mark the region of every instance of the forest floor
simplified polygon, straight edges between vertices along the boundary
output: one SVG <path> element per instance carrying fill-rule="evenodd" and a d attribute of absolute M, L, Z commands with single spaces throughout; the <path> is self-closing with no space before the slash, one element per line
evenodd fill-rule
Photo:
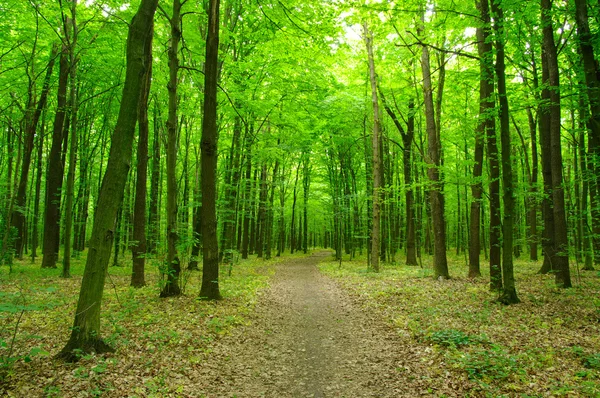
<path fill-rule="evenodd" d="M 184 273 L 184 296 L 160 300 L 159 261 L 148 261 L 148 286 L 139 290 L 128 287 L 130 267 L 110 267 L 103 307 L 103 337 L 118 351 L 114 354 L 83 356 L 78 363 L 68 364 L 51 358 L 66 342 L 83 269 L 83 260 L 74 261 L 72 279 L 57 278 L 59 270 L 42 270 L 25 262 L 16 264 L 10 275 L 3 266 L 0 276 L 0 396 L 19 397 L 375 397 L 491 397 L 600 396 L 600 273 L 590 272 L 574 275 L 574 289 L 555 289 L 551 276 L 535 275 L 538 263 L 517 262 L 517 287 L 523 303 L 508 307 L 496 303 L 484 277 L 473 281 L 458 274 L 467 273 L 461 260 L 450 259 L 452 280 L 435 282 L 426 262 L 425 268 L 386 264 L 380 273 L 367 272 L 364 258 L 339 263 L 332 260 L 331 252 L 319 251 L 307 256 L 298 254 L 266 261 L 261 259 L 245 260 L 221 272 L 221 289 L 225 299 L 218 302 L 197 301 L 200 273 Z"/>
<path fill-rule="evenodd" d="M 461 387 L 443 377 L 436 379 L 426 364 L 421 362 L 418 348 L 403 339 L 377 315 L 363 310 L 357 301 L 328 277 L 319 272 L 317 264 L 322 260 L 331 258 L 331 252 L 321 252 L 308 257 L 286 261 L 278 265 L 270 287 L 259 300 L 249 326 L 237 330 L 218 344 L 211 356 L 194 377 L 200 391 L 208 397 L 404 397 L 431 396 L 433 392 L 445 390 L 457 394 Z"/>

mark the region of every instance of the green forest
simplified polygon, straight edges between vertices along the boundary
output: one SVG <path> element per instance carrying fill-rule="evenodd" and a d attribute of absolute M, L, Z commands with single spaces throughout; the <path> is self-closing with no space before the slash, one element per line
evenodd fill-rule
<path fill-rule="evenodd" d="M 319 0 L 0 0 L 0 394 L 12 397 L 483 397 L 600 396 L 600 1 L 590 0 Z"/>

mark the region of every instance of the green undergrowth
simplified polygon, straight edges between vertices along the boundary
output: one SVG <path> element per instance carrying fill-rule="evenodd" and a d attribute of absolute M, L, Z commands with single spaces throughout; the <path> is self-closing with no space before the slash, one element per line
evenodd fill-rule
<path fill-rule="evenodd" d="M 583 272 L 572 271 L 574 287 L 566 290 L 555 287 L 552 275 L 537 275 L 540 264 L 516 259 L 515 266 L 518 293 L 522 303 L 511 306 L 505 306 L 496 302 L 497 294 L 490 292 L 488 285 L 489 276 L 484 269 L 484 277 L 477 279 L 466 279 L 468 268 L 463 258 L 449 258 L 449 266 L 452 279 L 445 281 L 434 281 L 431 270 L 431 258 L 424 259 L 422 268 L 396 264 L 383 264 L 381 271 L 377 273 L 367 270 L 365 259 L 339 262 L 331 260 L 321 263 L 321 271 L 334 278 L 368 310 L 377 313 L 392 326 L 399 336 L 418 351 L 422 362 L 429 365 L 422 370 L 436 377 L 444 375 L 447 385 L 459 383 L 465 388 L 465 396 L 520 396 L 525 397 L 550 396 L 600 396 L 600 276 L 598 272 Z"/>
<path fill-rule="evenodd" d="M 230 332 L 232 328 L 247 324 L 259 294 L 274 273 L 274 265 L 278 260 L 237 260 L 231 267 L 223 266 L 221 270 L 220 285 L 223 300 L 216 302 L 198 300 L 202 272 L 184 271 L 180 282 L 184 293 L 180 297 L 160 299 L 159 294 L 163 281 L 159 272 L 160 260 L 147 258 L 146 287 L 135 289 L 130 287 L 131 266 L 109 267 L 102 307 L 102 337 L 117 353 L 102 356 L 83 355 L 77 364 L 65 364 L 52 358 L 66 343 L 72 323 L 84 267 L 85 255 L 72 262 L 72 279 L 61 279 L 59 269 L 42 270 L 38 263 L 32 265 L 30 261 L 16 262 L 10 275 L 7 267 L 0 267 L 0 395 L 61 397 L 66 396 L 176 396 L 183 382 L 179 375 L 191 372 L 209 356 L 216 341 Z"/>

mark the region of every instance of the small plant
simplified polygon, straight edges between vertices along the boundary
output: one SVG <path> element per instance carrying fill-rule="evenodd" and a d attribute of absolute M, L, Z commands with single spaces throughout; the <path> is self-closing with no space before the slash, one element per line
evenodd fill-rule
<path fill-rule="evenodd" d="M 582 358 L 582 362 L 585 368 L 592 369 L 600 370 L 600 353 L 597 353 L 585 356 Z"/>
<path fill-rule="evenodd" d="M 512 374 L 523 372 L 523 370 L 519 368 L 517 358 L 508 354 L 505 350 L 497 346 L 492 346 L 492 350 L 480 351 L 476 351 L 472 353 L 468 353 L 460 358 L 459 362 L 462 368 L 467 372 L 469 379 L 479 379 L 484 381 L 497 380 L 502 380 L 506 379 Z"/>
<path fill-rule="evenodd" d="M 471 336 L 461 331 L 452 329 L 446 329 L 448 330 L 443 330 L 432 332 L 425 337 L 425 339 L 435 344 L 446 347 L 452 347 L 456 348 L 462 346 L 473 344 L 481 343 L 485 340 L 478 336 Z"/>

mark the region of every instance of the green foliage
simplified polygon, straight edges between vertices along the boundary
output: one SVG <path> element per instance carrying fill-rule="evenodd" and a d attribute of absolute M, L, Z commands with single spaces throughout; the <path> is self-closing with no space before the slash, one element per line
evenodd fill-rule
<path fill-rule="evenodd" d="M 458 361 L 459 365 L 467 372 L 469 379 L 478 379 L 487 382 L 494 380 L 504 380 L 508 378 L 513 374 L 523 373 L 524 371 L 519 365 L 517 357 L 508 354 L 506 350 L 496 345 L 492 345 L 489 350 L 477 350 L 463 355 Z"/>

